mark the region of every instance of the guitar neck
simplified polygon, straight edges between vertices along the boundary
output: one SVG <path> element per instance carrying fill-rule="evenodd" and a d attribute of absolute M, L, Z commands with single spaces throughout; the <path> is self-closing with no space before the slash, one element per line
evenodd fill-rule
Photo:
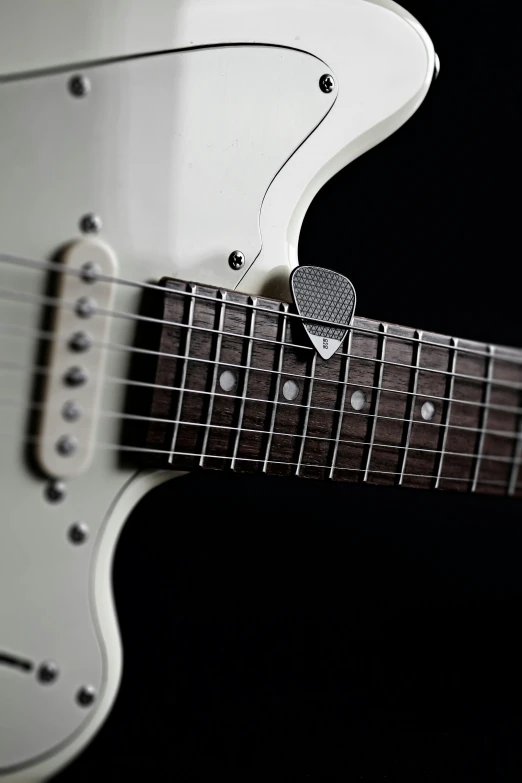
<path fill-rule="evenodd" d="M 356 317 L 339 351 L 326 362 L 313 350 L 302 323 L 287 303 L 166 279 L 162 306 L 159 354 L 150 405 L 144 452 L 147 464 L 184 470 L 200 467 L 272 474 L 522 496 L 522 471 L 518 470 L 522 455 L 521 421 L 522 351 L 451 338 Z"/>

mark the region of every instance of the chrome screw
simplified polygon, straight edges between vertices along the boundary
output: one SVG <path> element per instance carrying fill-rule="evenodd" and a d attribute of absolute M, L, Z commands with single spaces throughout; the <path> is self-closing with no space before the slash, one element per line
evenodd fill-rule
<path fill-rule="evenodd" d="M 80 297 L 77 301 L 75 305 L 75 312 L 79 317 L 84 318 L 90 318 L 94 314 L 96 307 L 96 301 L 90 297 Z"/>
<path fill-rule="evenodd" d="M 80 221 L 80 228 L 83 233 L 91 234 L 95 234 L 99 233 L 102 227 L 102 223 L 101 219 L 97 214 L 89 213 L 82 217 Z"/>
<path fill-rule="evenodd" d="M 76 387 L 83 385 L 87 382 L 87 375 L 81 367 L 72 367 L 65 373 L 64 380 L 67 386 Z"/>
<path fill-rule="evenodd" d="M 236 271 L 240 270 L 245 264 L 245 256 L 243 252 L 237 250 L 233 251 L 229 257 L 229 264 L 232 269 Z"/>
<path fill-rule="evenodd" d="M 47 485 L 45 489 L 45 493 L 46 499 L 50 502 L 55 503 L 60 502 L 66 497 L 67 491 L 65 483 L 61 481 L 53 480 Z"/>
<path fill-rule="evenodd" d="M 75 97 L 80 98 L 84 97 L 90 92 L 91 86 L 90 82 L 88 78 L 82 75 L 76 75 L 71 77 L 69 81 L 69 90 L 71 94 Z"/>
<path fill-rule="evenodd" d="M 37 674 L 37 678 L 41 684 L 50 684 L 54 682 L 58 677 L 59 671 L 57 664 L 51 661 L 47 661 L 42 664 L 39 668 Z"/>
<path fill-rule="evenodd" d="M 62 416 L 66 421 L 71 422 L 77 421 L 80 418 L 81 412 L 80 406 L 76 402 L 71 400 L 64 403 L 62 410 Z"/>
<path fill-rule="evenodd" d="M 324 74 L 320 79 L 320 89 L 325 93 L 329 94 L 334 90 L 335 86 L 335 81 L 333 77 L 329 74 Z"/>
<path fill-rule="evenodd" d="M 102 271 L 99 265 L 92 262 L 88 262 L 82 266 L 80 273 L 80 277 L 84 282 L 89 283 L 95 283 Z"/>
<path fill-rule="evenodd" d="M 79 705 L 83 707 L 88 707 L 92 705 L 95 699 L 96 693 L 95 689 L 91 686 L 84 686 L 78 691 L 76 699 Z"/>
<path fill-rule="evenodd" d="M 68 536 L 70 541 L 75 544 L 82 544 L 87 540 L 89 531 L 87 525 L 81 522 L 73 523 L 68 532 Z"/>

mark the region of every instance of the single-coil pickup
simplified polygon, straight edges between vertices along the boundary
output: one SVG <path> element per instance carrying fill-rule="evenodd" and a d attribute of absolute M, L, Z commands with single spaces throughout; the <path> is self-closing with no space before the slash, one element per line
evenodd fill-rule
<path fill-rule="evenodd" d="M 117 271 L 117 260 L 111 249 L 99 240 L 81 240 L 69 246 L 62 255 L 63 268 L 57 295 L 59 302 L 55 310 L 52 344 L 49 353 L 49 361 L 37 454 L 39 464 L 47 475 L 58 478 L 72 478 L 86 471 L 93 456 L 104 361 L 114 289 L 113 279 Z"/>

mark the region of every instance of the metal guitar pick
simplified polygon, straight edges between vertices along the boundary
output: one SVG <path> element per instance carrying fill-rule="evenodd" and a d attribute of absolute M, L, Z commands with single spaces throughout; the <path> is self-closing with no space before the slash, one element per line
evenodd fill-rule
<path fill-rule="evenodd" d="M 293 296 L 299 315 L 303 317 L 303 324 L 316 350 L 323 359 L 328 360 L 340 347 L 352 322 L 355 310 L 356 298 L 355 289 L 349 280 L 339 273 L 326 269 L 310 266 L 302 266 L 295 269 L 291 277 L 291 287 Z M 304 319 L 311 319 L 345 325 L 345 327 L 316 324 Z"/>

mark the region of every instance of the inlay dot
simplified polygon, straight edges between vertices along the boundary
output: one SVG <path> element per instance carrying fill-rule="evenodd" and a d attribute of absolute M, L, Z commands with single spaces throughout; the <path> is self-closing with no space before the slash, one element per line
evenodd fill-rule
<path fill-rule="evenodd" d="M 361 390 L 357 390 L 352 394 L 351 399 L 351 405 L 354 410 L 358 411 L 363 409 L 366 403 L 366 399 L 364 394 Z"/>
<path fill-rule="evenodd" d="M 229 370 L 225 370 L 221 375 L 219 380 L 220 386 L 224 391 L 229 392 L 233 390 L 237 385 L 237 374 Z"/>
<path fill-rule="evenodd" d="M 430 401 L 426 401 L 423 405 L 421 409 L 421 414 L 422 418 L 426 421 L 430 421 L 433 419 L 435 412 L 435 405 Z"/>
<path fill-rule="evenodd" d="M 283 395 L 287 401 L 292 401 L 296 399 L 299 393 L 299 387 L 297 383 L 293 380 L 288 380 L 284 385 L 282 391 Z"/>

